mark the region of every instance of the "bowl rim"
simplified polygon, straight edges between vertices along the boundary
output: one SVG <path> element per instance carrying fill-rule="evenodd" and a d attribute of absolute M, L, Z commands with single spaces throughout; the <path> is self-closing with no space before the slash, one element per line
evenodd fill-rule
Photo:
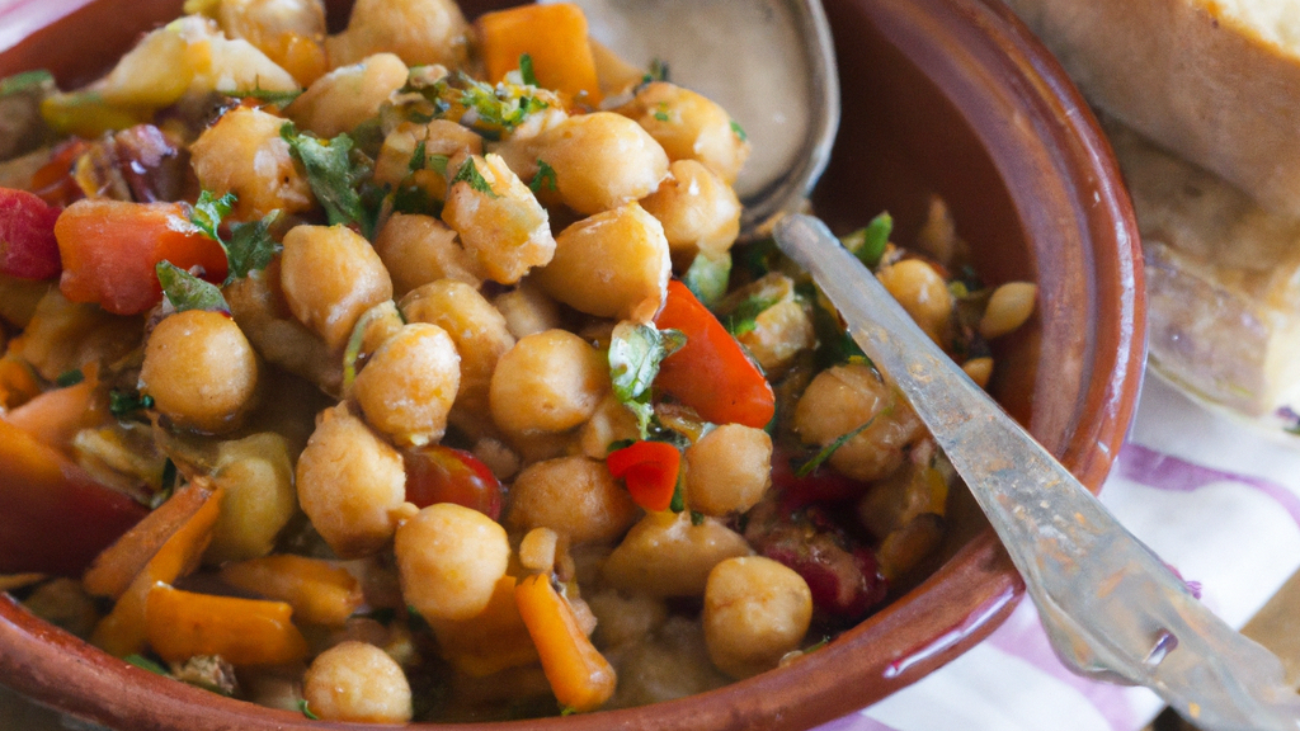
<path fill-rule="evenodd" d="M 1094 413 L 1078 415 L 1060 458 L 1091 491 L 1098 492 L 1122 443 L 1135 411 L 1145 360 L 1145 304 L 1140 243 L 1131 206 L 1111 150 L 1087 104 L 1052 56 L 1000 0 L 873 0 L 894 44 L 917 44 L 929 62 L 950 64 L 944 95 L 979 94 L 1001 111 L 1028 112 L 1028 126 L 1050 168 L 1040 175 L 1064 181 L 1081 234 L 1094 243 L 1089 252 L 1098 309 L 1093 315 L 1096 334 L 1117 348 L 1094 350 L 1081 399 L 1102 405 Z M 986 528 L 923 583 L 817 652 L 805 656 L 788 669 L 766 673 L 701 694 L 649 706 L 570 717 L 494 723 L 419 725 L 427 729 L 592 731 L 611 728 L 660 729 L 680 728 L 795 729 L 829 721 L 868 705 L 945 664 L 988 635 L 1008 616 L 1023 594 L 1023 585 L 992 531 Z M 135 729 L 358 729 L 362 726 L 313 721 L 293 712 L 258 707 L 165 679 L 112 657 L 27 613 L 11 597 L 3 596 L 0 607 L 0 681 L 45 705 L 110 726 Z M 1003 159 L 1022 153 L 1000 149 L 972 124 L 1000 171 L 1019 161 Z M 865 664 L 858 649 L 887 636 L 887 661 Z M 1023 189 L 1011 189 L 1011 197 L 1021 215 L 1036 201 Z M 844 682 L 845 675 L 884 679 L 872 687 Z M 938 636 L 916 629 L 922 620 L 947 629 Z M 959 578 L 975 591 L 957 591 Z M 1027 239 L 1047 229 L 1026 229 Z M 1099 243 L 1111 241 L 1114 248 L 1098 249 Z"/>

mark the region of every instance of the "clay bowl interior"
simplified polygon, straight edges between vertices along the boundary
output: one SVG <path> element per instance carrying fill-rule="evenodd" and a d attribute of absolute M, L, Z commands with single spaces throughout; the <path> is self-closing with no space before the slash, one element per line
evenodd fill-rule
<path fill-rule="evenodd" d="M 1028 327 L 997 346 L 1000 374 L 990 388 L 999 400 L 1094 491 L 1102 484 L 1135 408 L 1144 354 L 1144 305 L 1136 227 L 1113 160 L 1087 108 L 1057 65 L 997 0 L 824 0 L 838 48 L 844 115 L 833 159 L 813 200 L 818 213 L 840 233 L 860 225 L 885 208 L 895 216 L 897 240 L 911 241 L 934 193 L 945 198 L 987 281 L 1031 278 L 1040 284 L 1040 308 Z M 888 606 L 822 649 L 789 666 L 715 691 L 650 707 L 506 724 L 511 729 L 799 729 L 845 715 L 925 676 L 983 638 L 1009 613 L 1024 590 L 1009 561 L 967 498 L 952 505 L 952 534 L 928 579 L 892 597 Z M 346 728 L 221 697 L 138 670 L 36 619 L 6 597 L 0 600 L 0 681 L 42 702 L 115 728 L 192 730 Z M 0 76 L 32 68 L 51 68 L 65 89 L 95 78 L 144 31 L 179 14 L 180 0 L 98 0 L 66 15 L 74 1 L 30 3 L 53 22 L 0 55 Z M 508 2 L 461 3 L 471 15 Z M 331 4 L 333 26 L 346 16 L 346 0 Z"/>

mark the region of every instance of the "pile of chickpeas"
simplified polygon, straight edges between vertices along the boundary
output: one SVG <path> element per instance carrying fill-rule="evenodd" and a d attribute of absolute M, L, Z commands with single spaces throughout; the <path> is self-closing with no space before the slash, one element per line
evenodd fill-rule
<path fill-rule="evenodd" d="M 499 135 L 486 136 L 463 118 L 420 119 L 400 112 L 418 101 L 410 86 L 474 71 L 472 31 L 452 0 L 359 0 L 347 30 L 327 38 L 319 0 L 213 0 L 186 9 L 202 11 L 148 36 L 122 64 L 142 69 L 152 53 L 172 42 L 163 33 L 208 40 L 228 79 L 306 89 L 284 106 L 254 100 L 231 104 L 186 142 L 194 187 L 237 199 L 229 221 L 255 221 L 279 211 L 271 233 L 283 250 L 264 268 L 222 287 L 229 309 L 147 313 L 141 351 L 105 367 L 107 385 L 136 379 L 155 436 L 138 459 L 155 466 L 171 458 L 185 477 L 223 489 L 221 512 L 201 570 L 206 575 L 271 555 L 302 553 L 347 568 L 359 585 L 350 615 L 321 622 L 296 616 L 312 649 L 302 665 L 238 668 L 239 695 L 296 710 L 306 707 L 315 717 L 379 722 L 487 717 L 522 699 L 550 698 L 535 653 L 505 590 L 527 574 L 552 575 L 574 616 L 618 673 L 619 685 L 605 707 L 644 704 L 713 688 L 775 668 L 821 638 L 808 635 L 815 622 L 813 594 L 804 578 L 786 564 L 754 554 L 743 516 L 772 495 L 773 435 L 809 454 L 859 430 L 828 456 L 836 472 L 865 483 L 928 468 L 925 428 L 898 394 L 867 362 L 813 368 L 815 306 L 798 289 L 800 274 L 778 269 L 734 287 L 718 308 L 760 296 L 767 305 L 737 338 L 776 386 L 778 415 L 770 431 L 737 423 L 707 424 L 677 404 L 657 403 L 658 417 L 682 438 L 683 511 L 647 511 L 638 506 L 604 463 L 612 447 L 641 438 L 636 415 L 613 393 L 608 346 L 619 323 L 646 324 L 663 308 L 668 284 L 700 256 L 727 257 L 738 235 L 741 206 L 732 187 L 751 147 L 725 110 L 700 95 L 663 80 L 644 81 L 619 66 L 599 66 L 609 90 L 602 106 L 543 89 L 525 90 L 545 105 Z M 317 191 L 284 133 L 286 123 L 326 141 L 345 133 L 373 140 L 366 156 L 367 180 L 379 191 L 417 188 L 436 208 L 402 211 L 382 206 L 368 239 L 360 225 L 326 225 Z M 444 501 L 420 507 L 409 500 L 410 463 L 422 449 L 450 444 L 484 465 L 501 482 L 501 515 Z M 938 343 L 954 339 L 958 303 L 945 277 L 923 258 L 892 257 L 879 278 Z M 317 45 L 328 65 L 308 83 L 275 69 L 274 40 L 288 32 Z M 1021 325 L 1033 309 L 1033 289 L 999 289 L 978 328 L 992 339 Z M 432 712 L 419 711 L 429 676 L 453 696 Z M 99 82 L 105 99 L 131 98 L 125 71 Z M 220 72 L 186 93 L 232 92 Z M 893 507 L 885 531 L 906 525 L 916 509 Z M 991 359 L 967 361 L 967 373 L 987 382 Z"/>

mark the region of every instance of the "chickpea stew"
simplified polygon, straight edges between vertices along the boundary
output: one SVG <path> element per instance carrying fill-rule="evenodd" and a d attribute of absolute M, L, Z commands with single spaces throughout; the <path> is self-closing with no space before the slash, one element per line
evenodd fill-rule
<path fill-rule="evenodd" d="M 693 694 L 794 662 L 886 601 L 892 583 L 907 583 L 942 540 L 951 471 L 908 404 L 854 344 L 814 282 L 763 239 L 737 244 L 741 204 L 731 187 L 751 148 L 743 129 L 716 103 L 671 82 L 666 69 L 635 70 L 589 39 L 583 13 L 574 5 L 521 6 L 467 22 L 451 0 L 358 0 L 345 31 L 327 36 L 320 0 L 189 0 L 183 17 L 146 35 L 106 76 L 83 89 L 62 92 L 40 71 L 0 81 L 0 101 L 20 153 L 0 167 L 0 582 L 37 614 L 125 660 L 216 692 L 329 720 L 390 723 L 518 718 L 640 705 Z M 929 221 L 909 249 L 894 243 L 887 213 L 843 239 L 930 336 L 982 385 L 993 373 L 988 341 L 1014 331 L 1034 313 L 1033 284 L 981 285 L 942 200 L 932 200 Z"/>

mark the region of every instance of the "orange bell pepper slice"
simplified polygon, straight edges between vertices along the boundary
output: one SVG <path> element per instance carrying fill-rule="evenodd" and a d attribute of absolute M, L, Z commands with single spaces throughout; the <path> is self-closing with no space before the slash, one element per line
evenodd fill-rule
<path fill-rule="evenodd" d="M 570 2 L 542 5 L 531 4 L 483 15 L 477 22 L 482 56 L 489 81 L 494 84 L 500 82 L 508 72 L 520 68 L 520 59 L 525 53 L 530 57 L 538 85 L 577 98 L 585 94 L 585 102 L 590 105 L 598 104 L 602 98 L 588 36 L 587 20 L 581 8 Z"/>
<path fill-rule="evenodd" d="M 669 509 L 677 486 L 680 471 L 681 453 L 676 447 L 665 442 L 639 441 L 627 447 L 614 451 L 607 456 L 606 463 L 612 476 L 623 479 L 630 495 L 636 503 L 647 510 L 662 511 Z"/>
<path fill-rule="evenodd" d="M 692 408 L 705 420 L 716 424 L 737 423 L 756 428 L 764 428 L 775 415 L 775 397 L 771 387 L 761 370 L 747 355 L 742 347 L 717 319 L 680 281 L 670 280 L 665 304 L 655 321 L 659 329 L 675 329 L 685 333 L 687 340 L 685 345 L 664 360 L 654 383 L 656 389 L 675 398 L 681 403 Z"/>
<path fill-rule="evenodd" d="M 127 496 L 98 483 L 62 454 L 16 425 L 0 418 L 0 573 L 38 572 L 68 576 L 78 576 L 95 556 L 146 515 L 146 509 Z"/>
<path fill-rule="evenodd" d="M 201 266 L 205 279 L 219 284 L 227 274 L 226 254 L 219 244 L 191 224 L 187 213 L 179 203 L 135 203 L 101 199 L 86 199 L 75 202 L 62 212 L 54 227 L 63 266 L 60 288 L 65 297 L 74 302 L 92 302 L 115 314 L 127 315 L 142 313 L 162 301 L 155 267 L 165 259 L 183 270 Z"/>
<path fill-rule="evenodd" d="M 231 585 L 291 605 L 295 618 L 305 623 L 329 626 L 341 626 L 365 602 L 360 582 L 347 570 L 328 561 L 287 554 L 282 554 L 247 560 L 222 566 L 219 573 L 222 579 Z"/>
<path fill-rule="evenodd" d="M 199 594 L 176 589 L 162 582 L 156 582 L 150 590 L 147 601 L 147 633 L 150 647 L 167 662 L 181 662 L 198 655 L 218 655 L 236 666 L 275 665 L 293 662 L 306 656 L 308 648 L 305 638 L 291 621 L 292 609 L 288 603 Z"/>
<path fill-rule="evenodd" d="M 519 612 L 537 649 L 544 673 L 558 702 L 565 707 L 581 713 L 597 709 L 611 697 L 617 685 L 616 673 L 604 656 L 594 647 L 579 625 L 568 603 L 553 587 L 548 576 L 537 574 L 520 581 L 515 590 L 515 597 Z"/>
<path fill-rule="evenodd" d="M 201 485 L 193 484 L 170 499 L 197 500 L 202 502 L 148 560 L 142 570 L 135 576 L 110 613 L 98 623 L 90 641 L 110 654 L 120 657 L 141 652 L 147 639 L 146 605 L 149 596 L 157 582 L 170 584 L 178 578 L 191 572 L 196 568 L 211 539 L 218 516 L 222 490 L 218 488 L 210 490 Z"/>

